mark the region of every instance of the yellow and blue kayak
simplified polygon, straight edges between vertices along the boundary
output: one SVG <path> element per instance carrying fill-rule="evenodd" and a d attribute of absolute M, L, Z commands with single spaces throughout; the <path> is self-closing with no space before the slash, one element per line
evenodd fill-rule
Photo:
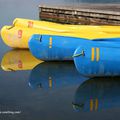
<path fill-rule="evenodd" d="M 88 80 L 87 80 L 81 84 L 79 86 L 75 93 L 74 98 L 72 103 L 73 105 L 74 110 L 78 112 L 89 112 L 102 111 L 115 109 L 119 107 L 120 107 L 120 94 L 119 96 L 120 90 L 120 77 L 103 77 L 101 78 L 92 78 Z"/>
<path fill-rule="evenodd" d="M 79 73 L 85 76 L 94 77 L 111 76 L 120 76 L 120 65 L 119 67 L 120 61 L 120 42 L 117 42 L 117 40 L 114 42 L 99 43 L 90 44 L 92 45 L 87 45 L 85 46 L 81 45 L 75 50 L 74 57 L 74 62 Z"/>
<path fill-rule="evenodd" d="M 73 55 L 77 47 L 78 48 L 80 46 L 85 46 L 86 48 L 92 45 L 97 45 L 103 47 L 108 47 L 106 46 L 113 47 L 120 47 L 118 43 L 120 43 L 120 39 L 119 38 L 109 39 L 96 39 L 91 41 L 86 39 L 77 38 L 73 37 L 58 36 L 46 35 L 41 35 L 37 34 L 39 35 L 33 35 L 29 41 L 29 48 L 30 50 L 33 55 L 34 56 L 39 59 L 48 61 L 51 60 L 73 60 Z"/>
<path fill-rule="evenodd" d="M 41 63 L 44 61 L 38 60 L 32 56 L 32 54 L 27 50 L 12 50 L 10 51 L 9 51 L 3 56 L 1 64 L 1 68 L 5 71 L 12 71 L 25 70 L 29 70 L 33 69 L 36 65 Z"/>
<path fill-rule="evenodd" d="M 40 88 L 43 89 L 47 89 L 51 88 L 49 89 L 59 88 L 63 87 L 68 86 L 76 85 L 81 83 L 81 85 L 84 81 L 88 79 L 87 77 L 82 77 L 78 72 L 75 67 L 74 63 L 72 62 L 45 62 L 43 63 L 42 63 L 33 68 L 33 70 L 31 72 L 29 79 L 29 86 L 34 89 Z"/>
<path fill-rule="evenodd" d="M 72 37 L 76 37 L 78 38 L 92 40 L 92 39 L 109 38 L 115 38 L 120 37 L 120 26 L 98 26 L 80 25 L 65 25 L 49 22 L 43 21 L 39 21 L 24 19 L 16 18 L 14 21 L 12 26 L 4 26 L 1 30 L 1 35 L 3 40 L 5 44 L 13 48 L 28 48 L 28 42 L 30 38 L 33 34 L 55 35 L 60 36 Z"/>

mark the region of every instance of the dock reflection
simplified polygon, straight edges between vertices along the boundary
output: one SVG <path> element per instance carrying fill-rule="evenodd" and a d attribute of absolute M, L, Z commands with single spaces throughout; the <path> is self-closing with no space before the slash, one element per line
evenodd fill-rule
<path fill-rule="evenodd" d="M 14 49 L 10 51 L 9 51 L 6 53 L 5 54 L 2 59 L 1 66 L 1 68 L 5 71 L 12 71 L 25 70 L 29 70 L 33 69 L 36 65 L 43 62 L 44 61 L 38 60 L 34 57 L 32 55 L 29 51 L 30 50 L 24 50 L 26 49 L 22 50 Z"/>
<path fill-rule="evenodd" d="M 56 88 L 61 87 L 68 86 L 76 84 L 80 84 L 81 83 L 85 80 L 89 78 L 82 77 L 78 72 L 75 67 L 74 63 L 72 62 L 45 62 L 43 63 L 42 63 L 36 66 L 31 72 L 31 74 L 29 80 L 29 85 L 30 87 L 35 89 L 40 88 L 48 89 L 51 88 Z"/>
<path fill-rule="evenodd" d="M 93 78 L 86 81 L 80 85 L 76 92 L 74 97 L 73 106 L 74 110 L 79 111 L 97 111 L 109 109 L 116 108 L 120 107 L 120 77 L 109 77 L 105 78 Z"/>

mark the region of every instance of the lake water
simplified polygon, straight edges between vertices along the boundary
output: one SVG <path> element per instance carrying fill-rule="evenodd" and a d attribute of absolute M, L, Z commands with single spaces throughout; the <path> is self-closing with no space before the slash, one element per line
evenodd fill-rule
<path fill-rule="evenodd" d="M 42 63 L 34 58 L 32 56 L 28 50 L 13 50 L 4 44 L 0 37 L 0 59 L 1 63 L 0 74 L 0 120 L 61 120 L 79 120 L 77 119 L 84 120 L 107 120 L 120 119 L 120 78 L 99 78 L 90 79 L 83 77 L 77 72 L 73 63 L 71 62 L 46 62 Z M 47 1 L 33 0 L 0 0 L 0 29 L 4 25 L 10 25 L 14 19 L 14 18 L 19 17 L 33 19 L 39 19 L 38 12 L 38 7 L 39 3 L 44 4 L 44 3 L 49 4 L 67 4 L 68 1 L 54 2 L 50 1 L 50 3 L 46 0 Z"/>

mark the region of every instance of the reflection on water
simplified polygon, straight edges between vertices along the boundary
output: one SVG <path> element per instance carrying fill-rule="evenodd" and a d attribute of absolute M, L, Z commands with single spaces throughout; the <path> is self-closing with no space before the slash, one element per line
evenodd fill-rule
<path fill-rule="evenodd" d="M 47 89 L 50 88 L 54 88 L 68 86 L 76 84 L 79 84 L 89 78 L 87 78 L 80 76 L 80 75 L 77 71 L 73 62 L 44 62 L 44 63 L 37 65 L 31 72 L 31 74 L 29 80 L 29 84 L 31 88 L 40 88 L 38 87 Z"/>
<path fill-rule="evenodd" d="M 33 69 L 36 65 L 43 62 L 44 61 L 38 60 L 34 57 L 32 55 L 29 51 L 30 50 L 21 50 L 13 49 L 15 50 L 8 51 L 8 52 L 4 54 L 3 59 L 2 57 L 1 68 L 5 71 L 10 71 L 25 70 L 29 70 Z"/>
<path fill-rule="evenodd" d="M 6 109 L 11 110 L 19 110 L 22 112 L 21 117 L 24 120 L 27 113 L 27 118 L 35 118 L 35 117 L 43 119 L 45 118 L 48 119 L 54 117 L 53 119 L 59 118 L 58 120 L 70 118 L 78 118 L 82 115 L 90 114 L 90 111 L 112 110 L 112 108 L 116 108 L 120 109 L 120 94 L 119 96 L 120 88 L 120 83 L 119 78 L 91 78 L 91 79 L 81 76 L 76 69 L 73 62 L 43 62 L 39 61 L 32 57 L 28 50 L 13 50 L 8 52 L 3 56 L 2 63 L 2 68 L 7 71 L 10 70 L 14 70 L 17 72 L 8 72 L 2 71 L 2 77 L 0 77 L 0 92 L 0 104 L 5 111 Z M 65 116 L 61 118 L 64 110 L 65 114 L 69 114 L 69 116 Z M 32 69 L 30 72 L 24 70 Z M 50 114 L 46 117 L 46 113 Z M 80 112 L 74 112 L 78 110 Z M 76 114 L 80 114 L 77 117 Z M 19 62 L 19 60 L 22 61 L 23 62 Z M 3 106 L 7 106 L 6 108 Z M 84 119 L 87 120 L 87 118 Z M 79 84 L 79 89 L 78 87 Z"/>
<path fill-rule="evenodd" d="M 108 77 L 104 78 L 93 78 L 86 81 L 80 85 L 75 94 L 74 100 L 73 103 L 73 108 L 78 111 L 98 111 L 107 109 L 118 108 L 120 107 L 120 77 Z"/>

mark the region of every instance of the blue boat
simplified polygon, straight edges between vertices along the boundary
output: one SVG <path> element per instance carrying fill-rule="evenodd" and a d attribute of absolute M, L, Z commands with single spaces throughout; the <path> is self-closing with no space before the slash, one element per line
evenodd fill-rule
<path fill-rule="evenodd" d="M 29 86 L 33 89 L 37 89 L 37 88 L 41 89 L 45 89 L 47 90 L 56 88 L 60 88 L 65 87 L 76 85 L 82 83 L 86 80 L 88 79 L 88 78 L 81 76 L 78 71 L 77 71 L 73 62 L 45 62 L 40 64 L 39 64 L 34 68 L 33 69 L 31 72 L 29 79 Z"/>
<path fill-rule="evenodd" d="M 73 60 L 73 58 L 72 57 L 75 50 L 78 46 L 80 44 L 83 42 L 83 45 L 86 40 L 86 39 L 75 38 L 69 37 L 60 36 L 44 35 L 33 35 L 29 41 L 29 48 L 31 52 L 35 57 L 39 59 L 48 61 L 51 60 Z"/>
<path fill-rule="evenodd" d="M 104 45 L 105 46 L 101 47 L 102 45 L 100 44 L 95 44 L 94 46 L 94 44 L 87 46 L 81 46 L 77 48 L 74 54 L 74 62 L 76 67 L 80 74 L 84 75 L 85 76 L 94 77 L 111 76 L 120 76 L 120 65 L 119 67 L 120 61 L 120 52 L 119 43 L 116 43 L 119 45 L 114 46 L 114 44 L 110 46 L 110 42 L 108 45 L 104 44 Z"/>
<path fill-rule="evenodd" d="M 29 48 L 31 52 L 33 55 L 34 56 L 39 59 L 47 61 L 52 60 L 73 60 L 73 56 L 72 58 L 74 52 L 80 45 L 87 46 L 95 44 L 95 45 L 101 43 L 101 46 L 120 47 L 118 44 L 119 41 L 120 43 L 120 39 L 118 38 L 103 39 L 99 39 L 91 40 L 81 38 L 69 37 L 62 36 L 48 35 L 41 35 L 37 34 L 39 35 L 33 35 L 29 41 Z"/>
<path fill-rule="evenodd" d="M 99 111 L 112 110 L 116 108 L 120 108 L 120 77 L 106 77 L 102 78 L 92 78 L 88 80 L 87 80 L 81 84 L 79 86 L 75 93 L 74 98 L 72 103 L 74 110 L 80 112 L 80 111 L 85 112 Z"/>

